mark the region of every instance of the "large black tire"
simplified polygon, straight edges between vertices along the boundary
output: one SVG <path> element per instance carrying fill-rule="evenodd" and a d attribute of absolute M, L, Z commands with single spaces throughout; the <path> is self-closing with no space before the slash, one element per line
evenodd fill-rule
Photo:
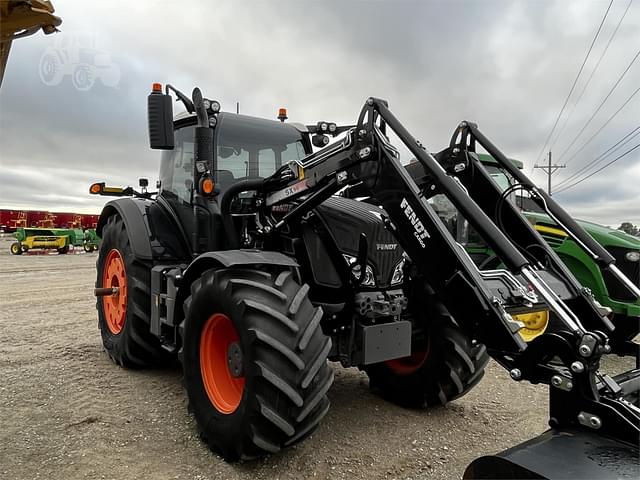
<path fill-rule="evenodd" d="M 426 337 L 423 345 L 414 347 L 414 355 L 404 360 L 385 362 L 365 366 L 364 369 L 369 377 L 371 389 L 385 398 L 399 405 L 415 408 L 438 405 L 443 405 L 464 395 L 474 387 L 482 378 L 489 359 L 485 346 L 481 344 L 472 344 L 471 340 L 465 335 L 442 306 L 438 305 L 436 318 L 428 325 Z"/>
<path fill-rule="evenodd" d="M 150 333 L 150 266 L 134 257 L 124 223 L 119 214 L 113 214 L 108 220 L 103 230 L 103 239 L 96 264 L 97 268 L 96 287 L 111 286 L 103 284 L 103 273 L 107 257 L 112 250 L 116 250 L 123 260 L 126 277 L 126 302 L 124 323 L 120 331 L 114 333 L 107 322 L 104 303 L 111 297 L 97 297 L 98 323 L 104 347 L 112 361 L 123 367 L 135 368 L 164 365 L 170 357 L 168 352 L 162 349 L 158 339 Z"/>
<path fill-rule="evenodd" d="M 21 245 L 19 242 L 15 242 L 11 244 L 10 248 L 11 254 L 16 255 L 20 255 L 23 253 Z"/>
<path fill-rule="evenodd" d="M 57 249 L 58 254 L 67 254 L 69 251 L 69 247 L 68 245 L 64 245 L 66 246 Z"/>
<path fill-rule="evenodd" d="M 221 454 L 226 461 L 253 458 L 276 452 L 303 439 L 312 432 L 329 409 L 329 401 L 326 394 L 335 377 L 326 360 L 332 343 L 323 333 L 320 326 L 323 310 L 314 308 L 307 297 L 308 286 L 299 286 L 289 270 L 263 271 L 231 268 L 207 271 L 191 285 L 191 295 L 184 303 L 185 319 L 181 325 L 183 345 L 179 355 L 184 370 L 184 383 L 189 399 L 189 409 L 194 415 L 202 438 L 212 451 Z M 202 333 L 210 320 L 221 315 L 232 325 L 238 338 L 236 344 L 241 350 L 244 386 L 238 395 L 235 409 L 224 413 L 217 407 L 205 388 L 201 363 L 201 341 L 206 335 Z M 230 372 L 229 366 L 223 362 L 216 371 Z"/>

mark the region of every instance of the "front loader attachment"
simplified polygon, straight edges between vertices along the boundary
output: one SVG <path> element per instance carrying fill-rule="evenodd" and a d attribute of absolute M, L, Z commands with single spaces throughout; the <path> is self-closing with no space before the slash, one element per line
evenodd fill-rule
<path fill-rule="evenodd" d="M 598 479 L 602 480 L 615 479 L 635 479 L 640 478 L 639 452 L 637 447 L 587 431 L 574 429 L 560 430 L 550 429 L 539 436 L 495 455 L 483 456 L 473 461 L 467 468 L 464 474 L 463 479 Z"/>
<path fill-rule="evenodd" d="M 613 378 L 599 371 L 601 357 L 612 352 L 607 335 L 615 329 L 605 310 L 596 302 L 590 291 L 582 286 L 546 242 L 506 197 L 516 189 L 527 191 L 588 255 L 622 281 L 631 295 L 640 297 L 640 289 L 614 266 L 615 259 L 583 230 L 565 211 L 508 162 L 507 158 L 471 122 L 462 122 L 454 134 L 449 147 L 434 157 L 414 138 L 388 108 L 386 101 L 369 97 L 360 115 L 356 127 L 343 139 L 296 162 L 264 182 L 265 206 L 270 207 L 286 202 L 295 204 L 283 217 L 268 219 L 269 232 L 277 231 L 300 218 L 343 187 L 356 187 L 385 213 L 386 224 L 411 262 L 410 277 L 426 281 L 466 333 L 484 345 L 492 358 L 507 370 L 513 380 L 550 385 L 549 431 L 539 437 L 497 455 L 480 458 L 469 466 L 464 478 L 640 478 L 637 466 L 640 420 L 637 395 L 640 370 L 633 370 Z M 480 271 L 428 202 L 442 193 L 498 257 L 505 268 Z M 478 160 L 476 145 L 485 148 L 518 182 L 503 192 Z M 550 317 L 545 331 L 529 339 L 520 334 L 525 326 L 522 315 L 544 311 Z M 388 141 L 387 128 L 393 131 L 415 157 L 420 181 L 401 164 L 399 150 Z"/>

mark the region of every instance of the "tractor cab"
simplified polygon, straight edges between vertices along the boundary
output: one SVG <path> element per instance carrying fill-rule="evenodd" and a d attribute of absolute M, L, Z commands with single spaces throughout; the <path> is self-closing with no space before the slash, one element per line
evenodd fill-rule
<path fill-rule="evenodd" d="M 220 202 L 229 187 L 241 181 L 253 181 L 271 176 L 276 170 L 292 161 L 298 161 L 313 152 L 305 126 L 220 111 L 220 106 L 217 101 L 202 99 L 194 102 L 168 84 L 166 94 L 157 84 L 149 97 L 150 148 L 163 150 L 160 169 L 158 199 L 166 205 L 175 215 L 184 232 L 193 232 L 184 238 L 191 246 L 192 254 L 225 248 Z M 173 117 L 169 90 L 173 90 L 184 104 L 186 111 Z M 252 193 L 244 193 L 238 200 L 251 201 Z"/>
<path fill-rule="evenodd" d="M 217 195 L 223 193 L 229 186 L 242 180 L 265 178 L 273 174 L 277 169 L 291 161 L 299 161 L 311 152 L 311 147 L 307 137 L 296 124 L 290 124 L 237 114 L 222 112 L 216 115 L 215 132 L 213 139 L 213 164 L 209 166 Z M 183 113 L 176 116 L 174 122 L 174 149 L 163 151 L 160 169 L 160 193 L 170 200 L 190 203 L 193 184 L 196 115 Z"/>

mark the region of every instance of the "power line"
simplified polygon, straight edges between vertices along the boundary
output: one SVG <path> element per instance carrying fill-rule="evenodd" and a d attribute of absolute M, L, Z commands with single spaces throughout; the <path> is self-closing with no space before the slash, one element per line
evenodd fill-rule
<path fill-rule="evenodd" d="M 640 134 L 640 126 L 638 126 L 613 145 L 596 157 L 589 163 L 558 183 L 557 187 L 561 187 L 569 182 L 576 177 L 589 170 L 594 165 L 601 163 L 606 158 Z"/>
<path fill-rule="evenodd" d="M 625 101 L 607 120 L 595 133 L 591 135 L 583 145 L 577 150 L 573 153 L 565 163 L 566 164 L 570 162 L 574 158 L 604 129 L 633 98 L 640 91 L 640 87 L 634 91 Z"/>
<path fill-rule="evenodd" d="M 610 9 L 613 3 L 613 0 L 611 0 L 608 6 L 596 32 L 585 57 L 572 85 L 570 90 L 556 119 L 553 126 L 546 139 L 537 157 L 536 156 L 538 162 L 542 156 L 542 155 L 545 150 L 552 135 L 555 130 L 562 115 L 574 90 L 578 80 L 582 72 L 597 39 Z"/>
<path fill-rule="evenodd" d="M 625 10 L 619 20 L 613 32 L 609 38 L 597 62 L 585 84 L 577 98 L 570 113 L 566 116 L 562 126 L 555 138 L 549 147 L 549 150 L 552 150 L 564 131 L 570 119 L 575 112 L 579 103 L 587 89 L 591 81 L 599 67 L 619 29 L 620 26 L 631 6 L 634 0 L 630 0 Z"/>
<path fill-rule="evenodd" d="M 594 175 L 600 172 L 606 168 L 624 157 L 636 149 L 640 147 L 640 143 L 639 143 L 616 158 L 608 163 L 597 170 L 584 177 L 576 182 L 561 189 L 555 193 L 560 193 L 565 191 L 583 182 Z"/>
<path fill-rule="evenodd" d="M 591 122 L 603 106 L 622 80 L 633 64 L 640 55 L 640 50 L 638 50 L 632 60 L 623 72 L 619 77 L 605 97 L 587 121 L 582 128 L 563 152 L 559 156 L 558 160 L 562 159 L 564 156 L 571 148 L 586 129 Z M 569 163 L 569 159 L 566 163 L 565 164 Z"/>

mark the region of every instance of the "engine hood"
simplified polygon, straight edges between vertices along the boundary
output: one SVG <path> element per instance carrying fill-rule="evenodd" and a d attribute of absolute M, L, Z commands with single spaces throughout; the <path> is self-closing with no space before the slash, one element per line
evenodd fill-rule
<path fill-rule="evenodd" d="M 316 212 L 333 238 L 340 251 L 344 254 L 358 256 L 359 239 L 361 232 L 366 235 L 368 243 L 368 263 L 373 268 L 377 286 L 385 287 L 390 285 L 394 270 L 403 257 L 403 251 L 395 238 L 385 227 L 382 217 L 387 215 L 382 209 L 367 203 L 341 197 L 332 197 L 316 208 Z"/>

